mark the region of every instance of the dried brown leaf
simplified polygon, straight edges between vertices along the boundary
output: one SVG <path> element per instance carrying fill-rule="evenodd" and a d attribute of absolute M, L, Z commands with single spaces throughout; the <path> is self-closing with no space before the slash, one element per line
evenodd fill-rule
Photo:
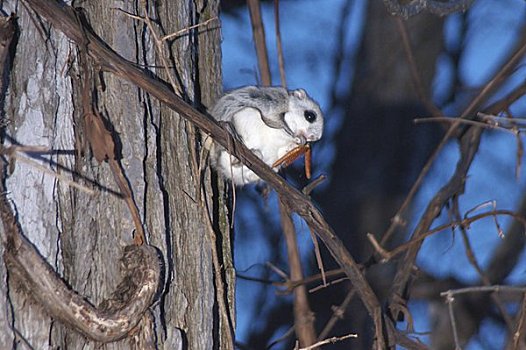
<path fill-rule="evenodd" d="M 97 111 L 91 111 L 84 115 L 85 127 L 87 138 L 92 150 L 94 157 L 100 162 L 110 159 L 114 159 L 115 144 L 111 134 L 105 126 L 100 115 Z"/>
<path fill-rule="evenodd" d="M 307 179 L 310 179 L 311 175 L 311 148 L 309 143 L 304 145 L 300 145 L 296 147 L 287 153 L 272 164 L 272 168 L 280 166 L 286 167 L 293 163 L 297 159 L 302 155 L 305 155 L 305 171 Z"/>

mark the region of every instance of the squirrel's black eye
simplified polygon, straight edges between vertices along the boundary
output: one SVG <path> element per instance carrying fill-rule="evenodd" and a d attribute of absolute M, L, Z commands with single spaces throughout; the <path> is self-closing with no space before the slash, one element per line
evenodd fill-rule
<path fill-rule="evenodd" d="M 304 116 L 306 120 L 310 123 L 312 123 L 316 120 L 316 116 L 317 117 L 315 112 L 310 110 L 306 110 L 304 113 Z"/>

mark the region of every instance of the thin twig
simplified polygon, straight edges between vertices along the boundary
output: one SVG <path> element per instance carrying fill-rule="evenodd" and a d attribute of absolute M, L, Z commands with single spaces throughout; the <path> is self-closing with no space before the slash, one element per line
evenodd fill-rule
<path fill-rule="evenodd" d="M 317 237 L 311 229 L 309 229 L 310 236 L 313 243 L 316 261 L 322 277 L 323 286 L 326 286 L 327 284 L 324 266 L 320 251 Z"/>
<path fill-rule="evenodd" d="M 163 41 L 169 40 L 178 36 L 182 35 L 182 34 L 190 31 L 190 30 L 205 26 L 207 26 L 210 22 L 218 20 L 216 21 L 220 22 L 217 16 L 215 16 L 203 22 L 193 25 L 187 27 L 173 33 L 165 35 L 160 38 L 162 42 Z"/>
<path fill-rule="evenodd" d="M 0 149 L 0 154 L 5 155 L 9 157 L 10 152 L 15 152 L 12 150 L 16 149 L 17 151 L 25 153 L 29 157 L 36 160 L 47 163 L 53 168 L 56 167 L 57 171 L 55 174 L 59 174 L 63 171 L 67 173 L 72 174 L 75 178 L 80 179 L 101 191 L 121 198 L 124 196 L 117 190 L 104 186 L 95 180 L 79 173 L 53 160 L 53 158 L 46 158 L 42 155 L 48 154 L 52 155 L 57 154 L 74 154 L 76 150 L 57 150 L 42 146 L 34 146 L 17 144 L 17 141 L 8 135 L 5 135 L 6 141 L 8 141 L 12 144 L 9 146 L 4 146 L 2 151 Z M 77 182 L 76 182 L 80 186 L 84 186 Z"/>
<path fill-rule="evenodd" d="M 505 285 L 492 285 L 490 286 L 478 286 L 468 287 L 450 290 L 440 293 L 440 296 L 445 297 L 471 293 L 477 292 L 478 293 L 485 293 L 490 292 L 497 293 L 501 292 L 516 293 L 526 293 L 526 287 L 520 287 Z"/>
<path fill-rule="evenodd" d="M 486 286 L 491 286 L 491 282 L 489 278 L 483 270 L 477 260 L 471 245 L 468 235 L 466 231 L 466 226 L 460 224 L 460 230 L 465 247 L 466 251 L 466 255 L 470 263 L 477 272 L 480 278 Z M 513 327 L 512 326 L 512 321 L 509 315 L 506 310 L 505 306 L 496 293 L 492 293 L 491 297 L 499 310 L 511 332 Z M 460 214 L 458 197 L 455 197 L 453 204 L 453 208 L 454 214 L 457 220 L 460 220 Z M 499 237 L 501 234 L 501 230 L 497 220 L 497 216 L 495 214 L 493 217 L 497 226 L 499 233 Z M 495 201 L 492 201 L 491 204 L 494 210 L 496 210 L 496 205 Z M 465 215 L 465 217 L 471 212 L 474 210 L 469 210 Z"/>
<path fill-rule="evenodd" d="M 194 25 L 192 25 L 184 28 L 170 34 L 165 35 L 159 38 L 163 41 L 169 40 L 190 31 L 190 30 L 205 26 L 206 26 L 211 22 L 216 20 L 219 22 L 217 15 L 205 21 Z M 145 23 L 150 22 L 151 24 L 151 19 L 146 20 L 146 17 L 135 15 L 131 13 L 120 8 L 111 8 L 117 10 L 123 13 L 127 16 L 131 18 Z"/>
<path fill-rule="evenodd" d="M 293 302 L 294 324 L 296 335 L 302 346 L 307 346 L 313 344 L 316 340 L 316 335 L 314 327 L 314 317 L 309 304 L 305 285 L 300 285 L 293 290 Z M 286 242 L 290 271 L 290 280 L 299 280 L 303 279 L 303 275 L 300 256 L 297 242 L 295 229 L 289 212 L 285 205 L 280 200 L 279 207 L 283 232 Z"/>
<path fill-rule="evenodd" d="M 451 325 L 452 329 L 455 346 L 455 350 L 460 350 L 462 349 L 460 345 L 457 328 L 456 324 L 456 320 L 454 314 L 453 305 L 454 299 L 453 294 L 449 293 L 447 294 L 446 295 L 446 303 L 448 304 L 448 308 Z"/>
<path fill-rule="evenodd" d="M 280 291 L 281 294 L 287 294 L 292 292 L 294 288 L 300 285 L 306 285 L 310 284 L 314 282 L 322 281 L 322 277 L 321 272 L 320 274 L 316 274 L 297 281 L 293 281 L 289 280 L 287 275 L 285 273 L 282 277 L 285 282 L 272 282 L 274 286 L 285 288 Z M 325 272 L 325 276 L 328 278 L 337 277 L 345 275 L 344 271 L 341 269 L 330 270 Z M 274 266 L 267 262 L 267 266 L 276 269 Z M 316 287 L 308 291 L 312 292 L 320 288 Z M 277 269 L 278 274 L 283 271 Z M 331 284 L 332 282 L 328 283 Z"/>
<path fill-rule="evenodd" d="M 281 87 L 287 88 L 284 59 L 282 43 L 281 36 L 280 27 L 279 4 L 279 0 L 274 0 L 274 9 L 275 25 L 276 39 L 278 59 L 279 73 L 280 71 Z"/>
<path fill-rule="evenodd" d="M 513 134 L 513 135 L 517 134 L 515 132 L 503 126 L 481 121 L 465 119 L 454 118 L 446 117 L 431 117 L 429 118 L 416 118 L 412 121 L 416 124 L 436 122 L 458 123 L 462 124 L 475 126 L 487 129 L 505 131 Z"/>
<path fill-rule="evenodd" d="M 20 162 L 27 164 L 36 169 L 55 178 L 68 186 L 76 188 L 81 191 L 90 195 L 94 196 L 96 192 L 76 182 L 69 179 L 63 175 L 56 173 L 41 165 L 37 162 L 22 156 L 17 152 L 13 152 L 9 156 Z"/>
<path fill-rule="evenodd" d="M 512 117 L 510 110 L 506 107 L 506 116 L 504 117 L 499 116 L 491 114 L 480 112 L 477 113 L 477 116 L 483 120 L 496 126 L 501 126 L 508 125 L 505 127 L 510 128 L 516 127 L 521 124 L 522 124 L 521 128 L 526 128 L 526 118 L 520 118 Z"/>
<path fill-rule="evenodd" d="M 520 349 L 520 345 L 523 341 L 526 322 L 526 293 L 524 293 L 523 298 L 521 304 L 521 308 L 518 316 L 517 319 L 515 331 L 513 332 L 512 345 L 512 350 L 516 350 Z"/>
<path fill-rule="evenodd" d="M 323 340 L 311 345 L 311 346 L 306 347 L 298 349 L 300 350 L 311 350 L 327 344 L 332 344 L 351 338 L 356 338 L 359 336 L 356 334 L 349 334 L 344 336 L 338 337 L 334 337 L 326 339 Z"/>
<path fill-rule="evenodd" d="M 395 256 L 408 249 L 416 243 L 422 241 L 426 238 L 432 235 L 450 228 L 460 226 L 469 227 L 470 224 L 484 218 L 497 215 L 504 215 L 512 217 L 523 224 L 526 229 L 526 218 L 525 218 L 514 212 L 509 210 L 492 210 L 494 211 L 487 212 L 463 219 L 464 220 L 449 223 L 442 225 L 423 233 L 418 237 L 416 237 L 407 242 L 400 245 L 390 251 L 385 250 L 372 234 L 368 234 L 367 237 L 378 254 L 380 254 L 386 262 Z"/>
<path fill-rule="evenodd" d="M 347 294 L 342 303 L 338 306 L 333 308 L 333 314 L 323 329 L 320 333 L 318 339 L 319 340 L 326 338 L 332 330 L 338 321 L 343 319 L 344 314 L 351 301 L 357 292 L 352 288 Z"/>
<path fill-rule="evenodd" d="M 290 279 L 288 275 L 282 270 L 270 262 L 267 262 L 266 265 L 277 274 L 281 277 L 287 281 L 291 280 Z"/>
<path fill-rule="evenodd" d="M 322 174 L 317 178 L 315 179 L 305 186 L 302 190 L 303 193 L 308 196 L 313 190 L 327 179 L 327 176 Z"/>
<path fill-rule="evenodd" d="M 333 280 L 328 283 L 322 283 L 322 284 L 317 286 L 310 289 L 309 288 L 309 293 L 313 293 L 325 288 L 338 284 L 345 281 L 347 281 L 350 279 L 347 277 L 343 277 L 338 279 Z"/>
<path fill-rule="evenodd" d="M 273 347 L 279 343 L 284 341 L 288 338 L 292 336 L 294 332 L 294 327 L 290 327 L 282 336 L 275 340 L 270 343 L 266 348 L 268 350 L 269 350 Z"/>

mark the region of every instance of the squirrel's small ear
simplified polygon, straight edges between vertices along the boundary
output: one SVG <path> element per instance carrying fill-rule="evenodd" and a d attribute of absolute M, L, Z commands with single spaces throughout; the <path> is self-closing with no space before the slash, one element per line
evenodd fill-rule
<path fill-rule="evenodd" d="M 289 95 L 294 96 L 297 98 L 301 99 L 305 99 L 306 98 L 306 94 L 305 90 L 301 89 L 297 89 L 289 92 Z"/>

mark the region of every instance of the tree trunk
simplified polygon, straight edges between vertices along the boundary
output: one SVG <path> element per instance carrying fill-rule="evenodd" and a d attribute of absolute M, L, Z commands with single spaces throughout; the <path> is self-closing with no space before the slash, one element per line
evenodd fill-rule
<path fill-rule="evenodd" d="M 62 33 L 51 27 L 27 6 L 8 0 L 1 5 L 4 13 L 17 12 L 19 35 L 12 65 L 4 111 L 3 145 L 43 146 L 54 151 L 49 155 L 34 155 L 33 159 L 62 175 L 94 190 L 96 194 L 92 196 L 76 189 L 30 165 L 18 160 L 4 185 L 23 233 L 70 286 L 95 306 L 110 295 L 122 278 L 118 262 L 124 247 L 131 244 L 135 226 L 125 201 L 115 193 L 120 193 L 107 162 L 98 162 L 89 150 L 81 98 L 84 85 L 94 89 L 95 103 L 115 141 L 117 158 L 131 188 L 149 243 L 158 248 L 164 262 L 164 274 L 157 303 L 151 309 L 150 325 L 142 323 L 138 327 L 150 327 L 155 333 L 154 341 L 159 349 L 227 349 L 229 325 L 222 321 L 217 300 L 209 225 L 199 189 L 203 180 L 213 226 L 221 246 L 217 247 L 224 271 L 221 286 L 227 293 L 228 316 L 232 321 L 234 277 L 231 258 L 229 219 L 222 186 L 207 173 L 200 181 L 196 131 L 186 121 L 135 86 L 110 74 L 99 73 L 94 66 L 94 83 L 85 79 L 84 63 L 77 46 Z M 0 270 L 2 281 L 0 312 L 0 348 L 36 348 L 85 348 L 120 349 L 141 348 L 136 336 L 103 345 L 90 340 L 49 317 L 32 299 L 30 291 L 21 290 L 2 264 Z M 209 106 L 221 92 L 219 25 L 194 29 L 166 42 L 171 53 L 165 55 L 181 95 L 197 107 Z M 145 22 L 130 17 L 126 13 L 145 15 L 144 1 L 108 3 L 104 1 L 81 2 L 82 12 L 95 32 L 113 49 L 129 61 L 134 62 L 167 81 L 167 74 Z M 191 2 L 170 1 L 146 3 L 156 31 L 167 35 L 218 15 L 218 1 L 199 0 Z"/>

